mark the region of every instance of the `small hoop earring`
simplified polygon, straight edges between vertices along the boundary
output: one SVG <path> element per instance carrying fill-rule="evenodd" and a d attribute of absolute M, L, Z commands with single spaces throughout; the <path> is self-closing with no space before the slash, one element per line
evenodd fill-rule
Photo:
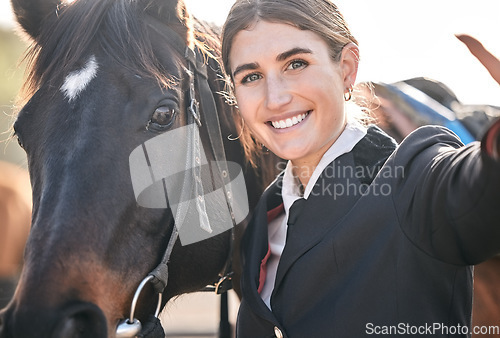
<path fill-rule="evenodd" d="M 243 119 L 240 114 L 241 122 L 241 129 L 239 135 L 237 137 L 233 137 L 232 134 L 228 135 L 228 140 L 233 141 L 235 141 L 239 139 L 243 134 L 244 129 L 245 125 L 244 119 Z"/>
<path fill-rule="evenodd" d="M 348 88 L 348 89 L 347 93 L 344 93 L 344 99 L 346 102 L 351 100 L 352 96 L 353 89 L 353 85 L 351 84 Z"/>

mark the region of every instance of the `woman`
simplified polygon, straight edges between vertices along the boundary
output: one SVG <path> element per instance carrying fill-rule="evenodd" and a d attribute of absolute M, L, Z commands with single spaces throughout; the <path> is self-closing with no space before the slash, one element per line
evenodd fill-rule
<path fill-rule="evenodd" d="M 358 337 L 370 334 L 398 335 L 415 333 L 431 336 L 466 335 L 471 328 L 472 266 L 500 252 L 500 200 L 499 121 L 490 128 L 482 142 L 465 147 L 453 133 L 441 127 L 424 127 L 413 133 L 399 145 L 376 127 L 363 125 L 360 110 L 350 102 L 358 68 L 359 52 L 356 41 L 334 4 L 326 0 L 242 0 L 235 3 L 223 28 L 222 59 L 242 120 L 243 132 L 242 141 L 253 164 L 263 146 L 288 162 L 287 167 L 264 193 L 245 234 L 243 249 L 242 301 L 238 316 L 237 337 Z"/>

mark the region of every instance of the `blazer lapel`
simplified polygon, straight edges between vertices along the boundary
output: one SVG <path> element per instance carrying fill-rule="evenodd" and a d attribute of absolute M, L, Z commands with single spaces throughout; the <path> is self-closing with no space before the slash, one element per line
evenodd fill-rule
<path fill-rule="evenodd" d="M 249 238 L 245 238 L 244 249 L 246 251 L 244 255 L 246 261 L 244 265 L 245 270 L 243 274 L 243 290 L 244 296 L 249 306 L 254 309 L 257 314 L 263 318 L 271 322 L 277 321 L 272 313 L 262 300 L 258 291 L 259 281 L 260 265 L 267 252 L 269 247 L 268 240 L 268 231 L 267 212 L 277 207 L 282 203 L 281 192 L 281 187 L 282 175 L 280 175 L 264 193 L 255 211 L 254 220 L 250 223 L 256 229 L 247 229 L 246 233 L 250 234 Z"/>
<path fill-rule="evenodd" d="M 378 128 L 371 125 L 366 136 L 356 145 L 352 151 L 341 156 L 329 165 L 322 173 L 305 204 L 302 212 L 290 233 L 279 263 L 275 284 L 275 290 L 279 288 L 285 275 L 295 261 L 307 251 L 322 240 L 328 231 L 334 229 L 354 206 L 364 191 L 360 188 L 370 185 L 372 181 L 380 168 L 396 147 L 395 142 Z M 245 262 L 242 282 L 244 296 L 248 304 L 261 317 L 271 322 L 276 322 L 276 318 L 263 302 L 258 292 L 260 265 L 268 250 L 268 227 L 267 212 L 283 203 L 281 193 L 283 172 L 263 194 L 254 214 L 254 219 L 251 223 L 254 229 L 247 229 L 243 245 Z M 357 168 L 362 168 L 366 175 L 356 176 Z"/>
<path fill-rule="evenodd" d="M 376 126 L 370 126 L 365 137 L 355 146 L 351 152 L 344 154 L 331 163 L 322 173 L 305 204 L 301 214 L 289 234 L 278 268 L 275 285 L 275 290 L 279 287 L 285 275 L 293 263 L 307 251 L 322 240 L 328 231 L 334 229 L 354 206 L 366 189 L 372 182 L 387 159 L 393 152 L 397 145 L 395 141 Z M 356 172 L 361 169 L 361 173 Z"/>
<path fill-rule="evenodd" d="M 296 260 L 312 247 L 321 241 L 327 232 L 336 227 L 345 214 L 349 212 L 361 195 L 360 191 L 361 183 L 356 176 L 355 170 L 356 170 L 352 153 L 348 153 L 341 156 L 329 165 L 322 173 L 305 204 L 303 209 L 292 229 L 290 229 L 286 244 L 279 263 L 278 268 L 275 285 L 275 290 L 278 288 L 288 270 Z M 349 167 L 353 170 L 342 170 Z"/>

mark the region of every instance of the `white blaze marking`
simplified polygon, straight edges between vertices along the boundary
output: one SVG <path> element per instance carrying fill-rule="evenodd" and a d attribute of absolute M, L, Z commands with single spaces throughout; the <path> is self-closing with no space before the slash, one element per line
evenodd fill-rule
<path fill-rule="evenodd" d="M 70 102 L 76 98 L 86 87 L 90 82 L 96 75 L 98 67 L 94 54 L 89 59 L 86 64 L 82 69 L 75 71 L 71 72 L 66 78 L 63 85 L 60 90 L 67 97 Z"/>

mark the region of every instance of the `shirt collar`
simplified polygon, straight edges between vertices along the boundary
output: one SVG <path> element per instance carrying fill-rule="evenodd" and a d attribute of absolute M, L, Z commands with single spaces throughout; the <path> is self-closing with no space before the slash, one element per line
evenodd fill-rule
<path fill-rule="evenodd" d="M 366 127 L 355 121 L 348 121 L 345 128 L 339 137 L 325 153 L 312 174 L 307 185 L 302 193 L 299 179 L 293 175 L 292 167 L 293 167 L 290 161 L 287 162 L 282 182 L 282 194 L 285 212 L 288 216 L 288 211 L 294 201 L 302 197 L 307 199 L 321 174 L 327 166 L 340 156 L 351 151 L 358 142 L 366 135 L 367 131 Z"/>

